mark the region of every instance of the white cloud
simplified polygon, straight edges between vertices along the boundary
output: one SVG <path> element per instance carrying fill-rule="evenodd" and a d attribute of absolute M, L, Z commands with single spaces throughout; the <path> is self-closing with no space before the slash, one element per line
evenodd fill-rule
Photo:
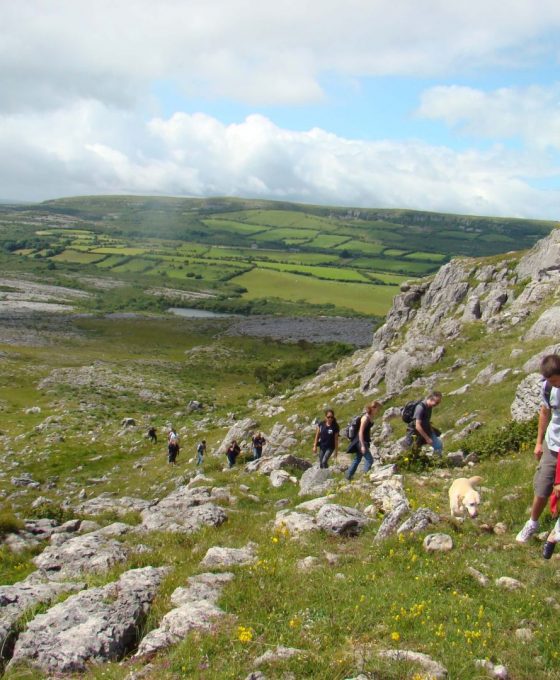
<path fill-rule="evenodd" d="M 456 86 L 431 88 L 423 94 L 418 115 L 428 118 L 442 120 L 449 125 L 459 127 L 464 133 L 478 137 L 497 139 L 520 137 L 527 146 L 543 149 L 550 147 L 560 150 L 560 82 L 547 87 L 538 86 L 501 88 L 490 92 L 484 92 L 473 88 Z"/>
<path fill-rule="evenodd" d="M 557 218 L 560 191 L 544 191 L 531 187 L 530 180 L 555 173 L 546 157 L 508 151 L 498 145 L 488 151 L 459 152 L 418 142 L 348 140 L 317 128 L 299 132 L 280 128 L 264 117 L 256 114 L 237 124 L 225 125 L 209 115 L 178 113 L 168 118 L 155 118 L 146 123 L 93 102 L 81 103 L 63 113 L 15 115 L 0 117 L 0 157 L 13 157 L 14 163 L 0 166 L 0 183 L 6 196 L 24 199 L 45 198 L 84 193 L 141 193 L 176 195 L 231 195 L 273 198 L 336 205 L 394 207 L 483 214 Z"/>
<path fill-rule="evenodd" d="M 537 58 L 559 59 L 555 38 L 560 28 L 560 4 L 555 0 L 517 0 L 423 0 L 348 0 L 282 0 L 159 0 L 95 0 L 0 2 L 0 106 L 6 111 L 62 106 L 63 102 L 90 98 L 121 107 L 132 107 L 144 98 L 150 83 L 162 79 L 173 81 L 192 94 L 232 98 L 250 103 L 306 103 L 319 100 L 323 95 L 320 83 L 330 73 L 349 78 L 380 75 L 430 76 L 514 63 L 525 65 Z"/>

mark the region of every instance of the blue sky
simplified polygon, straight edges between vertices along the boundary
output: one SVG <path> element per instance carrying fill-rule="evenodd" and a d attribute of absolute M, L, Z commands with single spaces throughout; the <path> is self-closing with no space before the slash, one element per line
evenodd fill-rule
<path fill-rule="evenodd" d="M 553 219 L 559 218 L 560 192 L 560 4 L 557 0 L 455 0 L 451 3 L 440 0 L 315 0 L 254 3 L 248 0 L 118 0 L 58 0 L 52 3 L 30 0 L 23 3 L 0 3 L 0 198 L 36 201 L 65 195 L 119 193 L 197 196 L 232 195 L 353 206 L 404 208 Z"/>

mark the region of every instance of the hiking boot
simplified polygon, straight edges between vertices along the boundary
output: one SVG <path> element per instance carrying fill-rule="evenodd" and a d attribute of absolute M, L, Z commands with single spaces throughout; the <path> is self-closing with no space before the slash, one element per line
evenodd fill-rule
<path fill-rule="evenodd" d="M 528 542 L 533 535 L 537 533 L 539 527 L 538 523 L 534 524 L 529 519 L 517 535 L 515 540 L 520 543 L 524 543 Z"/>
<path fill-rule="evenodd" d="M 554 551 L 555 550 L 556 542 L 552 542 L 547 540 L 544 544 L 543 546 L 542 553 L 543 558 L 547 560 L 551 558 Z"/>

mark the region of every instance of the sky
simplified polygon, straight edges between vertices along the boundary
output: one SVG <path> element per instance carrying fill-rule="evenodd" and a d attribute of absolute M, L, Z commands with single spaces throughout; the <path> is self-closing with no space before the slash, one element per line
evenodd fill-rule
<path fill-rule="evenodd" d="M 234 0 L 0 0 L 0 199 L 34 201 L 74 195 L 133 194 L 184 196 L 233 196 L 373 208 L 403 208 L 484 215 L 560 219 L 560 0 Z"/>

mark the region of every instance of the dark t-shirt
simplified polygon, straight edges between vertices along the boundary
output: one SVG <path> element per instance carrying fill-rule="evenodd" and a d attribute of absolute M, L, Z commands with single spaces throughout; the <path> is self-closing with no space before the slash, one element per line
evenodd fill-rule
<path fill-rule="evenodd" d="M 340 429 L 338 423 L 334 423 L 329 425 L 324 421 L 318 425 L 319 431 L 319 438 L 318 442 L 321 449 L 324 450 L 330 449 L 332 451 L 335 447 L 335 435 L 339 433 Z"/>
<path fill-rule="evenodd" d="M 253 447 L 257 449 L 257 450 L 261 450 L 264 444 L 265 444 L 265 440 L 264 437 L 255 436 L 252 440 Z"/>
<path fill-rule="evenodd" d="M 426 433 L 431 437 L 432 433 L 432 429 L 430 423 L 432 411 L 432 408 L 427 406 L 427 405 L 424 401 L 420 401 L 415 408 L 412 425 L 415 430 L 417 420 L 420 420 L 422 427 Z"/>

